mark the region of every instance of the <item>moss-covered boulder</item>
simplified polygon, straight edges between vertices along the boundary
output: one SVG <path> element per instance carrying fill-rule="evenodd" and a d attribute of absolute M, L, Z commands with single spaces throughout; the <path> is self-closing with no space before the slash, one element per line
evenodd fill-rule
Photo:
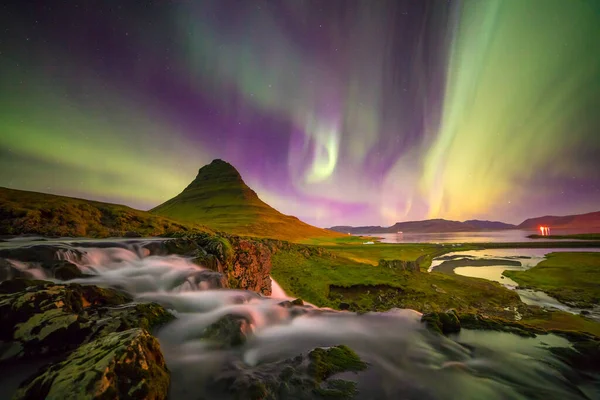
<path fill-rule="evenodd" d="M 338 346 L 325 349 L 318 348 L 304 355 L 273 363 L 262 363 L 254 367 L 248 367 L 235 362 L 224 366 L 222 374 L 217 374 L 207 386 L 208 398 L 231 399 L 258 399 L 265 400 L 288 399 L 304 400 L 315 399 L 353 399 L 358 392 L 356 382 L 345 379 L 334 379 L 335 375 L 345 372 L 359 372 L 368 368 L 367 364 L 361 360 L 359 356 L 346 346 Z"/>
<path fill-rule="evenodd" d="M 450 310 L 446 312 L 437 312 L 425 314 L 422 317 L 421 321 L 425 323 L 428 329 L 435 332 L 442 334 L 446 334 L 455 333 L 459 332 L 461 328 L 461 322 L 457 314 L 454 310 Z"/>
<path fill-rule="evenodd" d="M 163 399 L 167 397 L 170 380 L 169 374 L 157 340 L 146 331 L 138 327 L 122 332 L 114 332 L 81 346 L 62 362 L 52 365 L 24 383 L 13 398 L 18 399 L 58 399 L 62 400 L 73 399 Z"/>
<path fill-rule="evenodd" d="M 247 336 L 251 333 L 251 329 L 249 321 L 243 317 L 232 315 L 226 315 L 214 323 L 207 327 L 203 333 L 202 338 L 216 343 L 225 348 L 234 347 L 242 345 L 246 342 Z"/>
<path fill-rule="evenodd" d="M 525 337 L 534 337 L 538 334 L 548 333 L 545 330 L 531 326 L 515 321 L 510 321 L 505 319 L 478 314 L 466 313 L 459 314 L 459 318 L 462 328 L 480 330 L 492 330 L 513 333 Z"/>
<path fill-rule="evenodd" d="M 352 350 L 346 346 L 342 345 L 326 349 L 320 348 L 315 349 L 309 353 L 310 364 L 309 368 L 309 372 L 314 378 L 316 382 L 320 382 L 340 372 L 357 372 L 367 369 L 367 364 L 361 360 L 359 356 Z"/>
<path fill-rule="evenodd" d="M 82 344 L 87 343 L 110 333 L 122 331 L 137 327 L 149 329 L 169 321 L 174 317 L 162 307 L 154 303 L 146 304 L 132 303 L 129 296 L 116 290 L 76 284 L 58 284 L 42 281 L 17 279 L 0 283 L 0 341 L 4 343 L 0 350 L 0 364 L 16 359 L 26 359 L 41 356 L 62 355 Z"/>
<path fill-rule="evenodd" d="M 55 278 L 64 281 L 73 280 L 71 279 L 81 278 L 85 276 L 78 267 L 74 264 L 68 261 L 59 261 L 52 266 L 52 272 Z"/>

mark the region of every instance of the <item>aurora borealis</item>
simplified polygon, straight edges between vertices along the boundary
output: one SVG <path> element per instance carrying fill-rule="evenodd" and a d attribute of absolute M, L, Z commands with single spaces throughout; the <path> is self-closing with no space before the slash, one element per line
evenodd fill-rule
<path fill-rule="evenodd" d="M 195 176 L 199 167 L 218 157 L 231 162 L 263 200 L 282 211 L 319 226 L 344 225 L 388 225 L 400 221 L 437 217 L 462 220 L 473 218 L 519 222 L 526 217 L 598 211 L 600 203 L 600 1 L 591 0 L 405 0 L 338 0 L 79 1 L 6 1 L 0 8 L 0 186 L 111 201 L 147 210 L 179 193 Z"/>

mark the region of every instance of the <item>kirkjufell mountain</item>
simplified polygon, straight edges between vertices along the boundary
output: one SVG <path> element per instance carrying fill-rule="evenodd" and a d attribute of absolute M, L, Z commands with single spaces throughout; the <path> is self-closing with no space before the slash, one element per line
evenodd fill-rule
<path fill-rule="evenodd" d="M 246 185 L 238 171 L 230 164 L 220 159 L 216 159 L 200 169 L 197 176 L 179 195 L 152 209 L 151 213 L 181 221 L 202 224 L 214 229 L 237 234 L 276 238 L 291 240 L 312 237 L 337 236 L 340 234 L 312 226 L 301 221 L 296 217 L 285 215 L 263 202 L 253 190 Z"/>

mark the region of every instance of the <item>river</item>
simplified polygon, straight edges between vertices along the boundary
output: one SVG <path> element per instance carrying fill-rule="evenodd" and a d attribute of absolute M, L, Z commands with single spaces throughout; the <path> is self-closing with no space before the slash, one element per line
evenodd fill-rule
<path fill-rule="evenodd" d="M 512 290 L 516 290 L 522 302 L 529 305 L 534 305 L 546 308 L 552 308 L 576 314 L 580 314 L 583 310 L 563 304 L 556 299 L 543 292 L 530 289 L 520 289 L 518 283 L 507 277 L 502 275 L 503 271 L 508 270 L 525 271 L 535 266 L 544 259 L 548 253 L 557 252 L 600 252 L 600 248 L 517 248 L 513 249 L 492 249 L 452 252 L 436 258 L 432 262 L 429 271 L 436 270 L 450 272 L 469 277 L 485 279 L 497 282 Z M 590 312 L 589 317 L 600 321 L 600 309 L 585 310 Z M 479 263 L 484 265 L 474 265 Z M 488 262 L 480 262 L 484 260 Z"/>
<path fill-rule="evenodd" d="M 92 276 L 74 282 L 119 288 L 130 292 L 138 302 L 155 301 L 162 304 L 177 316 L 177 320 L 157 333 L 172 376 L 171 399 L 235 398 L 228 388 L 211 388 L 210 382 L 223 375 L 244 380 L 244 376 L 279 373 L 280 362 L 318 347 L 345 344 L 354 349 L 369 365 L 368 371 L 356 374 L 347 372 L 340 378 L 356 380 L 360 399 L 520 399 L 530 398 L 591 399 L 599 389 L 599 377 L 585 378 L 555 357 L 552 348 L 572 346 L 566 339 L 553 335 L 540 335 L 536 338 L 526 338 L 503 332 L 461 330 L 459 334 L 447 337 L 430 333 L 420 322 L 420 314 L 411 310 L 394 309 L 384 313 L 357 314 L 317 308 L 309 305 L 284 308 L 278 304 L 288 295 L 277 284 L 271 298 L 240 290 L 215 290 L 204 282 L 197 283 L 196 276 L 203 269 L 184 257 L 153 255 L 135 240 L 114 247 L 106 240 L 101 247 L 78 247 L 64 242 L 59 257 L 75 263 L 82 271 Z M 204 329 L 226 315 L 238 315 L 247 319 L 250 331 L 246 344 L 232 349 L 226 349 L 198 339 Z M 41 269 L 34 272 L 37 277 L 53 280 Z M 29 265 L 27 270 L 34 270 L 36 265 Z"/>

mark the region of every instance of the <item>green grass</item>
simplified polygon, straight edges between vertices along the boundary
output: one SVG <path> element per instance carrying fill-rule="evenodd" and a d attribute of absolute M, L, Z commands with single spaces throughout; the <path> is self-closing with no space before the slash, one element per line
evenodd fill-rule
<path fill-rule="evenodd" d="M 589 307 L 594 304 L 600 304 L 600 253 L 582 252 L 571 252 L 567 253 L 550 253 L 546 259 L 533 268 L 527 271 L 503 271 L 505 275 L 516 281 L 520 285 L 534 288 L 543 291 L 565 303 L 573 304 L 579 307 Z"/>
<path fill-rule="evenodd" d="M 570 313 L 559 311 L 538 313 L 524 319 L 520 322 L 547 330 L 569 331 L 576 332 L 585 332 L 590 333 L 600 338 L 600 323 Z"/>
<path fill-rule="evenodd" d="M 338 308 L 341 302 L 351 304 L 353 309 L 367 311 L 372 310 L 383 311 L 394 307 L 414 309 L 421 312 L 440 311 L 452 308 L 465 312 L 481 311 L 493 315 L 505 316 L 504 308 L 508 306 L 520 306 L 520 301 L 516 293 L 506 289 L 497 283 L 455 275 L 436 273 L 414 273 L 374 266 L 343 257 L 338 254 L 307 257 L 293 250 L 279 250 L 273 257 L 272 275 L 289 295 L 299 297 L 318 306 Z M 406 248 L 404 254 L 423 254 L 416 245 L 411 253 Z M 416 259 L 407 256 L 405 260 Z"/>
<path fill-rule="evenodd" d="M 55 237 L 119 237 L 133 234 L 143 236 L 157 236 L 178 233 L 211 232 L 208 228 L 195 224 L 186 224 L 121 205 L 112 204 L 54 195 L 4 188 L 0 188 L 0 235 L 14 235 L 31 234 Z"/>
<path fill-rule="evenodd" d="M 545 235 L 533 234 L 526 237 L 536 239 L 569 239 L 592 240 L 600 240 L 600 233 L 581 233 L 579 234 L 557 235 L 549 235 L 543 236 Z"/>

